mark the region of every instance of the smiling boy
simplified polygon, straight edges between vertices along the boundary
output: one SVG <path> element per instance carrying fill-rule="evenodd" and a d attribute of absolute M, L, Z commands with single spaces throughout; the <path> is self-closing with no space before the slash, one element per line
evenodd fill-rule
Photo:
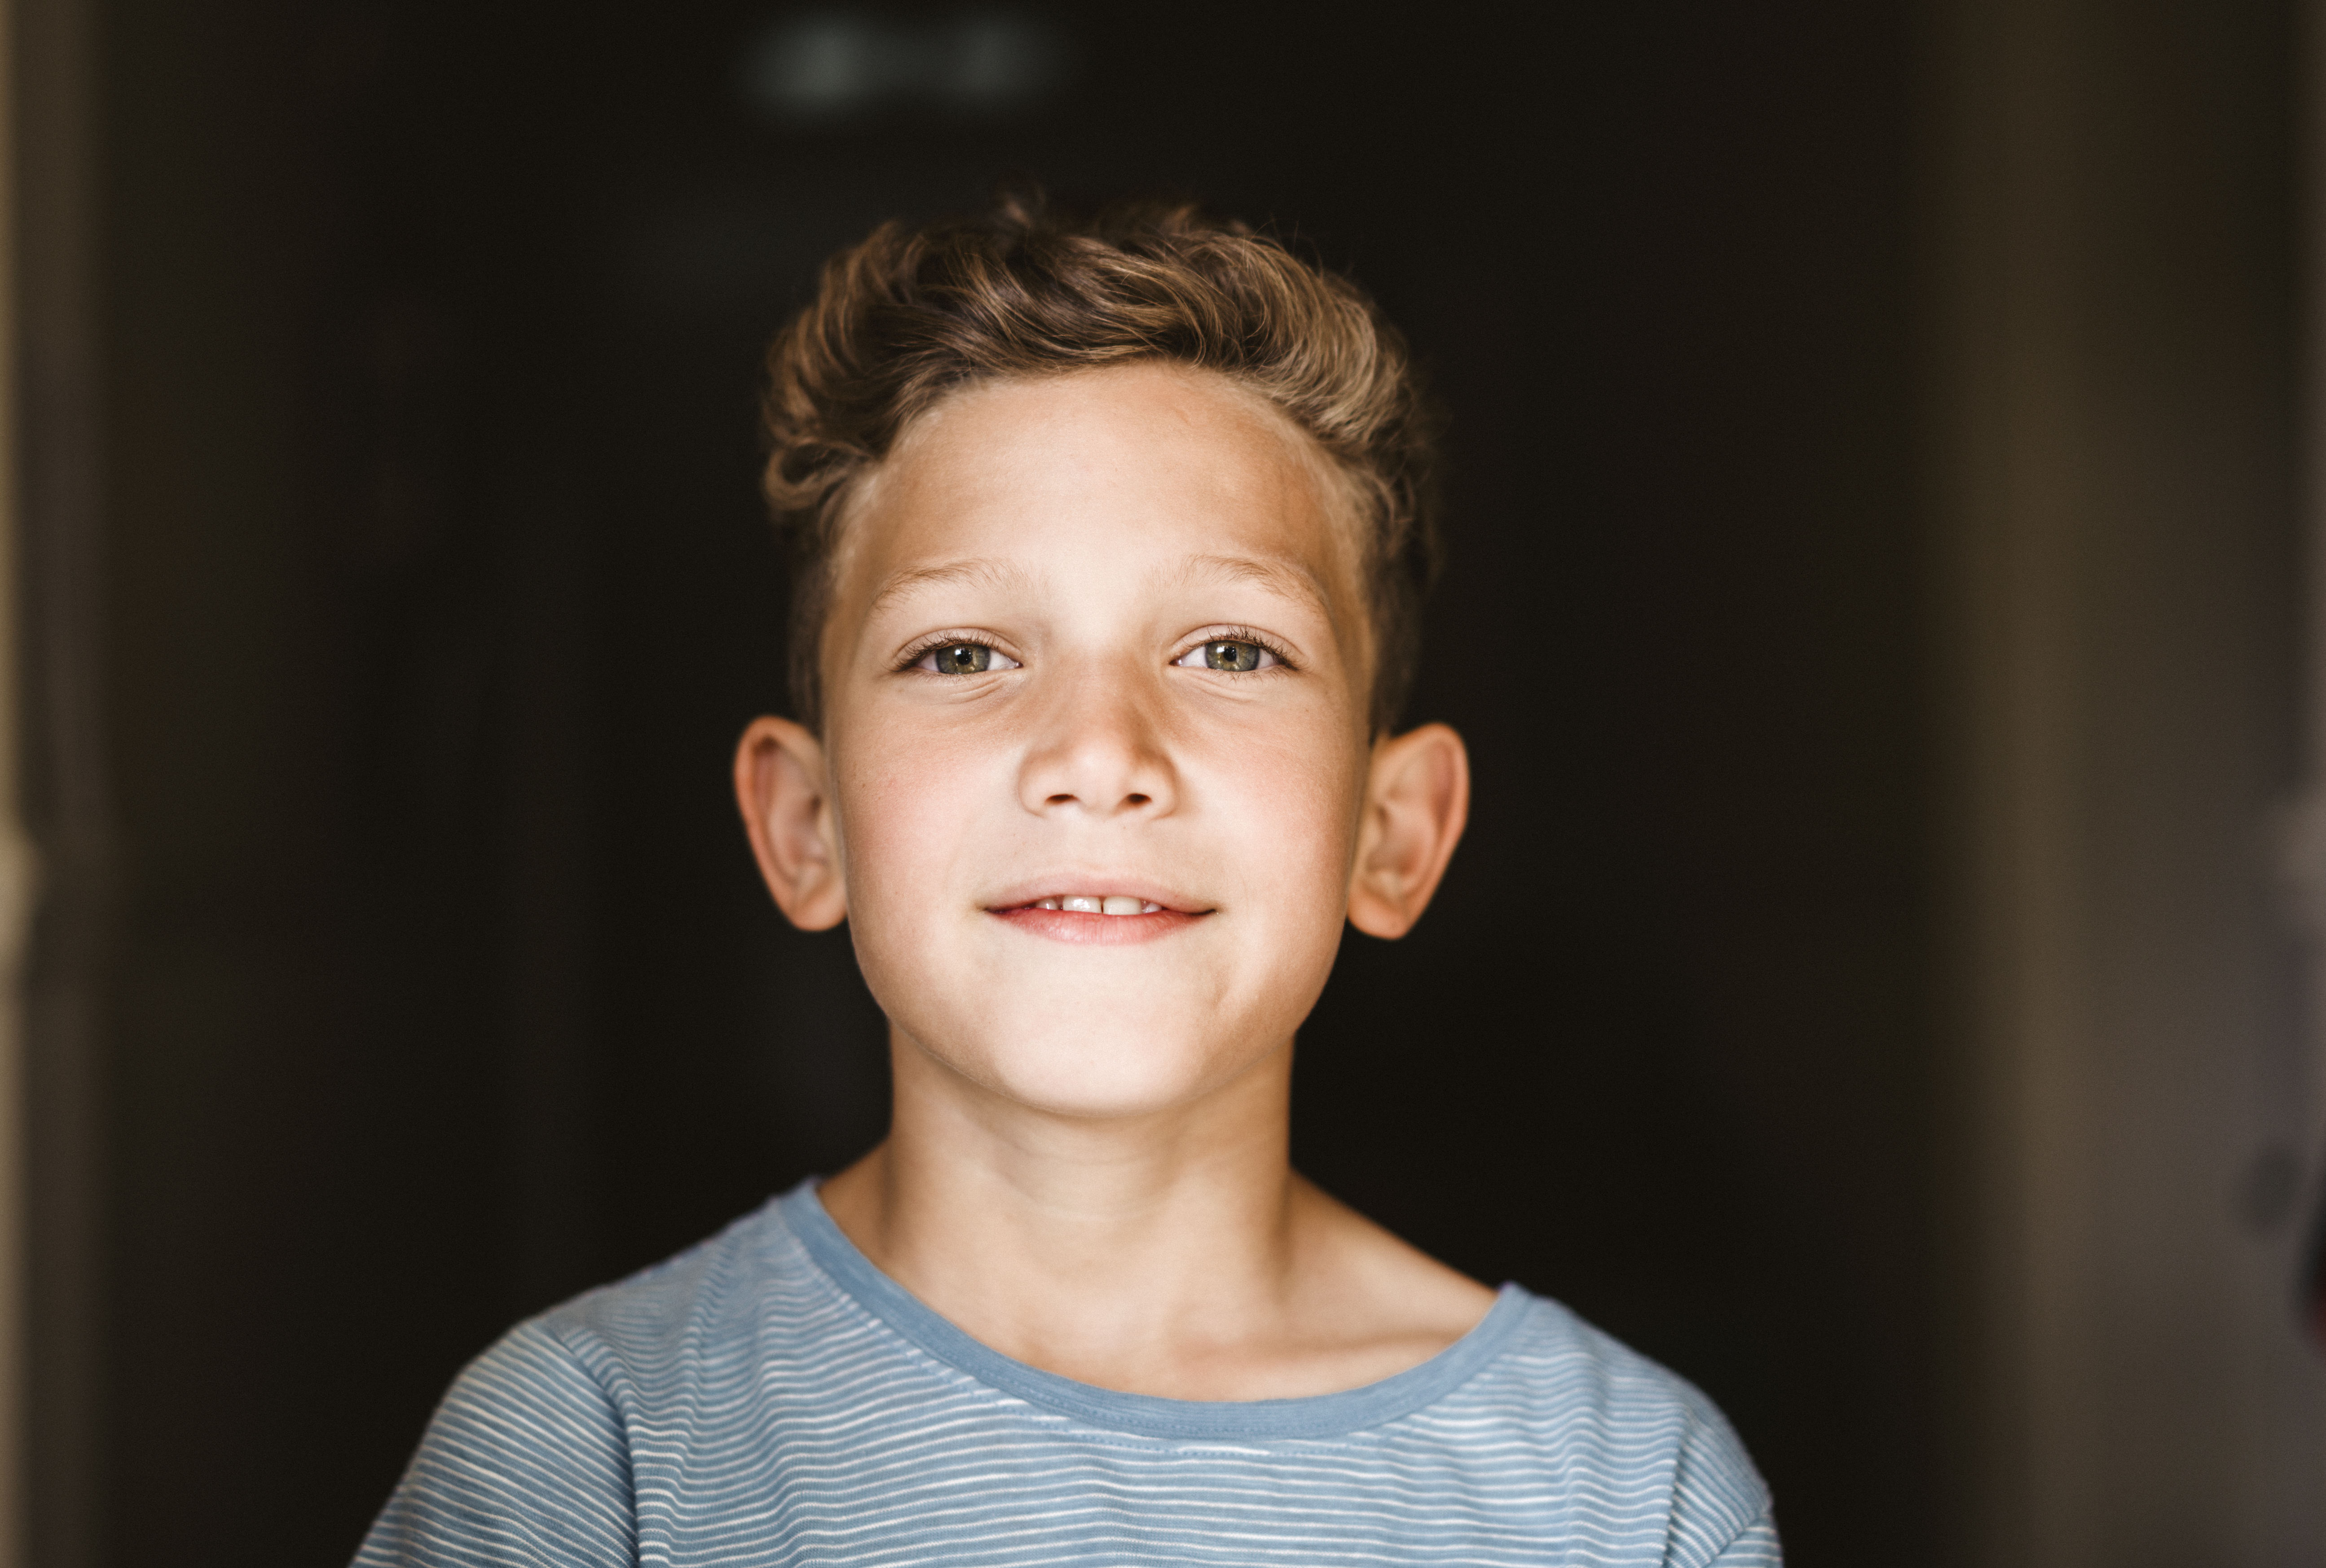
<path fill-rule="evenodd" d="M 1767 1494 L 1728 1428 L 1701 1394 L 1538 1296 L 1470 1281 L 1335 1202 L 1289 1166 L 1292 1043 L 1328 976 L 1344 924 L 1396 938 L 1423 914 L 1463 829 L 1469 781 L 1460 739 L 1437 724 L 1393 735 L 1428 557 L 1425 431 L 1401 345 L 1360 293 L 1257 235 L 1174 208 L 1120 208 L 1078 222 L 1013 199 L 976 219 L 878 233 L 838 260 L 772 354 L 770 496 L 803 544 L 794 659 L 799 719 L 758 719 L 739 747 L 735 781 L 750 843 L 776 902 L 801 927 L 847 925 L 890 1030 L 895 1105 L 887 1139 L 847 1171 L 785 1195 L 695 1249 L 516 1328 L 457 1382 L 357 1561 L 371 1564 L 1382 1563 L 1775 1563 Z"/>

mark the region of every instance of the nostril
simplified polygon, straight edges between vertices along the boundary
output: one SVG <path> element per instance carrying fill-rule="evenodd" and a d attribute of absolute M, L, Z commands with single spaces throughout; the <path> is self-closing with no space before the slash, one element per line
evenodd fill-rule
<path fill-rule="evenodd" d="M 1126 797 L 1126 803 L 1130 805 L 1137 806 L 1142 806 L 1150 803 L 1150 797 L 1142 793 L 1131 793 Z"/>

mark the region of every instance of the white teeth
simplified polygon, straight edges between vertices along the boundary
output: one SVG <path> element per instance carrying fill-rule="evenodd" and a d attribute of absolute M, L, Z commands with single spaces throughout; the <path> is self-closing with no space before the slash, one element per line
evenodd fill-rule
<path fill-rule="evenodd" d="M 1129 895 L 1077 895 L 1046 896 L 1035 902 L 1034 906 L 1041 909 L 1120 916 L 1160 913 L 1161 905 Z"/>

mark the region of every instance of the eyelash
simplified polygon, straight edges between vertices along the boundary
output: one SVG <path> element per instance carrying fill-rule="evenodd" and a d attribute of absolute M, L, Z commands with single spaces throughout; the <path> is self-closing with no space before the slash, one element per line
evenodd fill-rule
<path fill-rule="evenodd" d="M 1183 646 L 1172 658 L 1173 663 L 1210 644 L 1222 642 L 1250 643 L 1266 651 L 1276 662 L 1276 667 L 1289 671 L 1298 667 L 1282 645 L 1269 636 L 1249 627 L 1228 626 L 1211 629 Z M 1267 673 L 1266 670 L 1244 673 L 1251 674 Z"/>
<path fill-rule="evenodd" d="M 1004 657 L 1010 657 L 991 636 L 977 634 L 937 633 L 917 639 L 905 649 L 898 658 L 895 668 L 899 672 L 908 672 L 922 660 L 938 650 L 958 646 L 973 646 L 986 648 Z"/>
<path fill-rule="evenodd" d="M 1168 663 L 1173 663 L 1208 644 L 1218 642 L 1249 642 L 1265 650 L 1276 662 L 1276 666 L 1289 671 L 1298 667 L 1284 646 L 1275 639 L 1251 627 L 1230 626 L 1212 628 L 1181 647 Z M 1010 657 L 993 641 L 985 636 L 940 633 L 915 640 L 898 657 L 895 667 L 898 673 L 907 672 L 932 653 L 944 648 L 961 645 L 984 646 L 1005 657 Z"/>

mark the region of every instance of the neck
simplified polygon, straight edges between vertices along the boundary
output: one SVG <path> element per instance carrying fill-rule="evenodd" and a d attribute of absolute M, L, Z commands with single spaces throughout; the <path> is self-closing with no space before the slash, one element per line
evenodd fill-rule
<path fill-rule="evenodd" d="M 1236 1352 L 1292 1313 L 1297 1262 L 1312 1223 L 1310 1192 L 1289 1168 L 1290 1042 L 1235 1079 L 1188 1105 L 1120 1118 L 1065 1116 L 1026 1106 L 972 1082 L 900 1036 L 891 1038 L 897 1107 L 889 1137 L 861 1162 L 824 1184 L 821 1197 L 837 1224 L 874 1263 L 935 1310 L 991 1346 L 1034 1364 L 1116 1387 L 1157 1384 L 1163 1367 L 1181 1369 Z"/>
<path fill-rule="evenodd" d="M 1289 1168 L 1289 1039 L 1233 1080 L 1186 1104 L 1137 1116 L 1105 1118 L 1043 1112 L 968 1080 L 892 1030 L 895 1111 L 889 1140 L 822 1189 L 826 1211 L 869 1258 L 932 1309 L 989 1347 L 1049 1371 L 1112 1389 L 1192 1399 L 1293 1397 L 1357 1387 L 1409 1368 L 1460 1338 L 1492 1305 L 1493 1293 L 1426 1257 L 1319 1192 Z"/>

